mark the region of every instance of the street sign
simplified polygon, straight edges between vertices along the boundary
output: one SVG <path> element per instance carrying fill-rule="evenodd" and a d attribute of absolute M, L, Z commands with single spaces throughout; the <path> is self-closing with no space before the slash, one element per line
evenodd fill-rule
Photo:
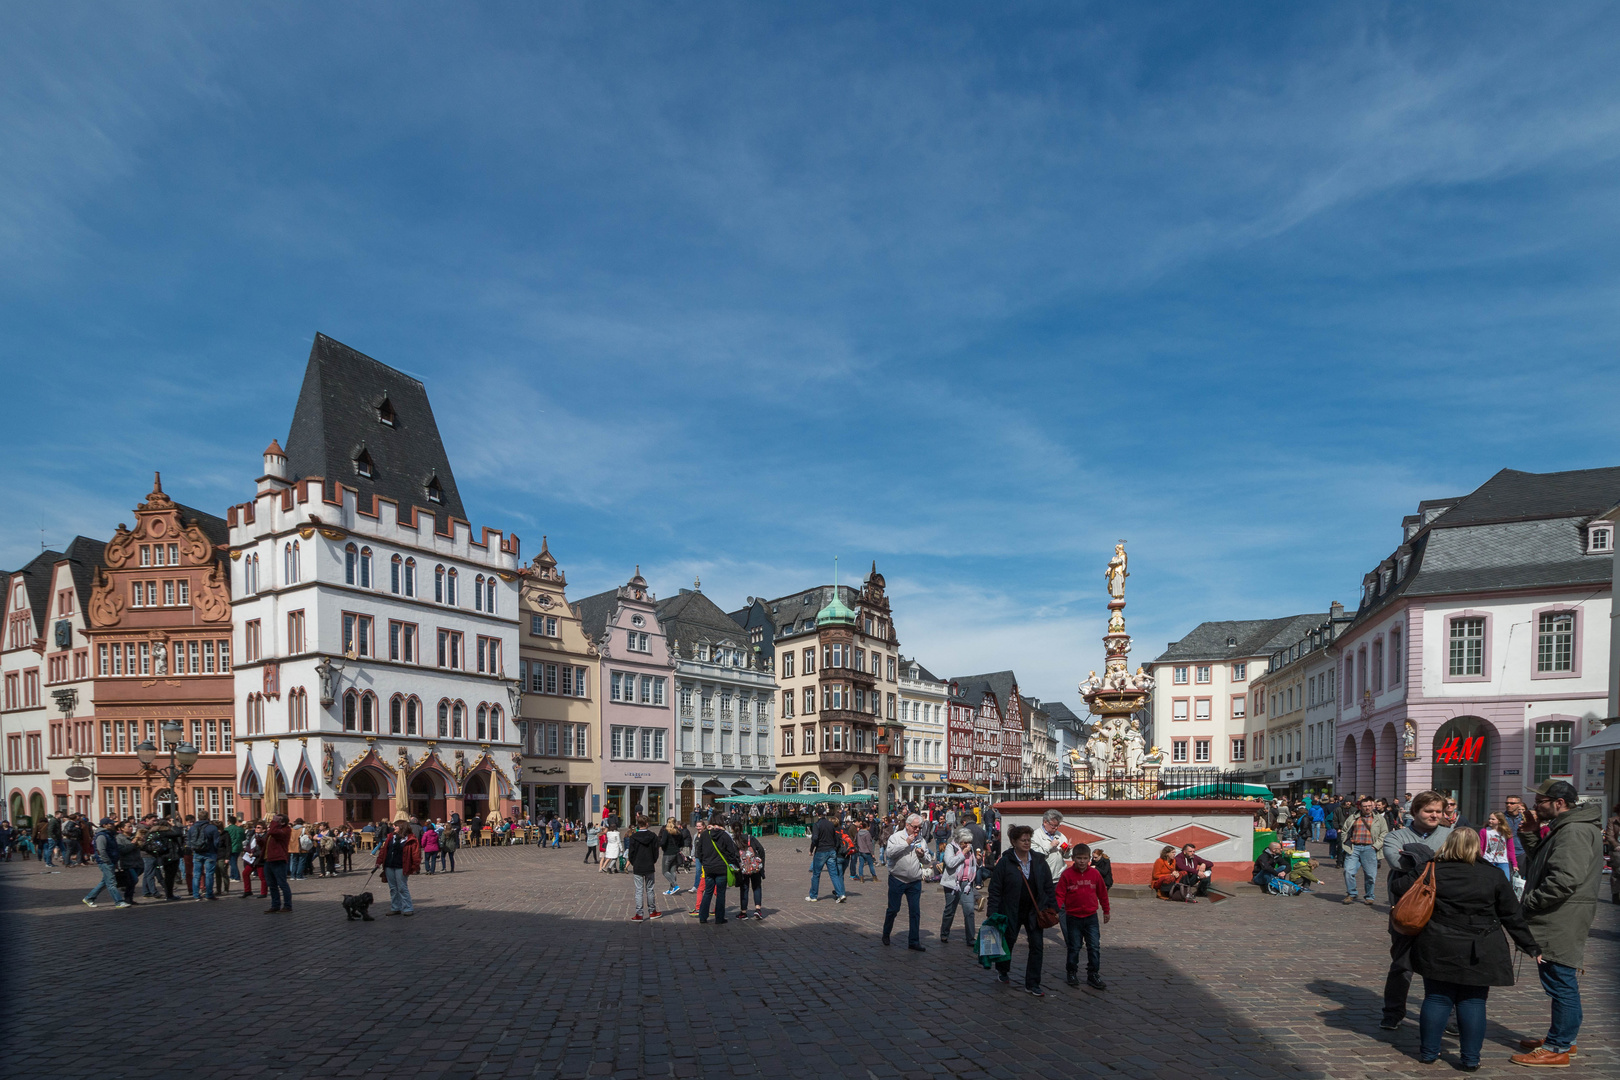
<path fill-rule="evenodd" d="M 88 767 L 81 765 L 71 765 L 65 771 L 66 778 L 72 781 L 80 782 L 91 779 L 92 771 Z"/>

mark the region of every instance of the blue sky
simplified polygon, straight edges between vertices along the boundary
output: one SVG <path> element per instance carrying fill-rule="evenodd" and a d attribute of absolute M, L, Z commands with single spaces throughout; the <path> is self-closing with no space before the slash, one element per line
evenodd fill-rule
<path fill-rule="evenodd" d="M 622 583 L 638 562 L 661 594 L 701 579 L 719 603 L 787 592 L 876 558 L 894 593 L 903 650 L 942 674 L 1016 668 L 1027 693 L 1075 701 L 1074 683 L 1101 660 L 1103 561 L 1120 536 L 1133 556 L 1127 616 L 1143 661 L 1202 619 L 1287 615 L 1353 599 L 1361 573 L 1389 551 L 1418 499 L 1467 492 L 1501 467 L 1543 471 L 1620 463 L 1606 442 L 1616 393 L 1620 10 L 1602 5 L 512 5 L 10 5 L 0 16 L 0 349 L 9 394 L 0 432 L 0 566 L 81 533 L 106 538 L 160 469 L 177 499 L 219 510 L 250 495 L 264 444 L 285 434 L 312 335 L 317 329 L 426 380 L 473 522 L 516 530 L 531 557 L 545 532 L 579 595 Z"/>

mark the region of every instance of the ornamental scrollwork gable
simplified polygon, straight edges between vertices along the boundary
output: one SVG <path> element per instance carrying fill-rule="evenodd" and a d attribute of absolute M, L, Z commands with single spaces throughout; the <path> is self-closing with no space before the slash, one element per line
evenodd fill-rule
<path fill-rule="evenodd" d="M 223 578 L 220 564 L 216 562 L 210 566 L 206 579 L 201 583 L 193 598 L 193 602 L 204 620 L 208 622 L 221 622 L 230 620 L 231 613 L 229 589 Z"/>
<path fill-rule="evenodd" d="M 92 625 L 99 627 L 110 627 L 118 624 L 125 606 L 125 600 L 114 591 L 113 584 L 104 567 L 98 567 L 92 586 L 88 614 Z"/>

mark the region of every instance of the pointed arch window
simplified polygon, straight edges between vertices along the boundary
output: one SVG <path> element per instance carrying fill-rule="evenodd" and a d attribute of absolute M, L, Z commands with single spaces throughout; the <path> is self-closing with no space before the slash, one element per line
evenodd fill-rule
<path fill-rule="evenodd" d="M 445 603 L 449 606 L 458 606 L 458 571 L 452 567 L 446 574 Z"/>
<path fill-rule="evenodd" d="M 300 579 L 300 546 L 299 541 L 295 540 L 284 545 L 284 584 L 297 584 Z"/>
<path fill-rule="evenodd" d="M 475 580 L 474 599 L 475 611 L 483 611 L 484 595 L 484 576 L 480 574 L 476 576 Z"/>
<path fill-rule="evenodd" d="M 407 558 L 405 562 L 404 575 L 404 595 L 408 597 L 415 597 L 417 593 L 416 572 L 416 564 L 414 558 Z"/>
<path fill-rule="evenodd" d="M 403 576 L 404 570 L 403 561 L 400 556 L 396 554 L 390 559 L 390 591 L 396 595 L 401 593 L 403 585 Z"/>
<path fill-rule="evenodd" d="M 501 730 L 501 718 L 502 714 L 500 706 L 492 705 L 489 711 L 489 741 L 500 741 L 502 737 Z"/>
<path fill-rule="evenodd" d="M 457 739 L 463 738 L 464 721 L 466 713 L 466 707 L 464 703 L 456 700 L 451 709 L 452 732 L 451 737 Z"/>
<path fill-rule="evenodd" d="M 441 565 L 435 566 L 434 577 L 434 601 L 437 603 L 444 603 L 446 575 L 445 568 Z"/>
<path fill-rule="evenodd" d="M 420 700 L 414 696 L 406 700 L 405 709 L 405 723 L 406 727 L 405 734 L 412 736 L 419 734 L 421 706 Z"/>
<path fill-rule="evenodd" d="M 358 731 L 359 697 L 358 692 L 351 690 L 345 693 L 343 699 L 343 722 L 345 731 Z"/>
<path fill-rule="evenodd" d="M 403 725 L 404 701 L 400 696 L 396 695 L 390 699 L 389 712 L 389 734 L 398 735 L 403 733 Z"/>
<path fill-rule="evenodd" d="M 490 614 L 495 614 L 497 609 L 496 600 L 496 577 L 492 575 L 485 580 L 485 591 L 484 610 Z"/>
<path fill-rule="evenodd" d="M 345 547 L 345 584 L 352 585 L 357 583 L 359 557 L 359 550 L 356 545 L 351 543 Z"/>
<path fill-rule="evenodd" d="M 359 585 L 363 588 L 370 588 L 372 584 L 372 567 L 373 553 L 369 547 L 365 547 L 360 550 L 359 569 Z"/>
<path fill-rule="evenodd" d="M 450 706 L 447 700 L 441 700 L 438 706 L 437 727 L 437 735 L 440 739 L 449 737 L 449 720 Z"/>
<path fill-rule="evenodd" d="M 477 741 L 482 742 L 486 740 L 487 731 L 488 711 L 487 706 L 481 704 L 477 709 L 476 714 L 476 737 Z"/>

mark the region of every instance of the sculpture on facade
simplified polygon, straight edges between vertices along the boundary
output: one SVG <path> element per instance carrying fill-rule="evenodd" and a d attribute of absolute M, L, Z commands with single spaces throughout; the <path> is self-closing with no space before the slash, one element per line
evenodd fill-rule
<path fill-rule="evenodd" d="M 154 675 L 163 676 L 167 674 L 167 658 L 166 647 L 162 641 L 153 641 L 151 649 Z"/>

